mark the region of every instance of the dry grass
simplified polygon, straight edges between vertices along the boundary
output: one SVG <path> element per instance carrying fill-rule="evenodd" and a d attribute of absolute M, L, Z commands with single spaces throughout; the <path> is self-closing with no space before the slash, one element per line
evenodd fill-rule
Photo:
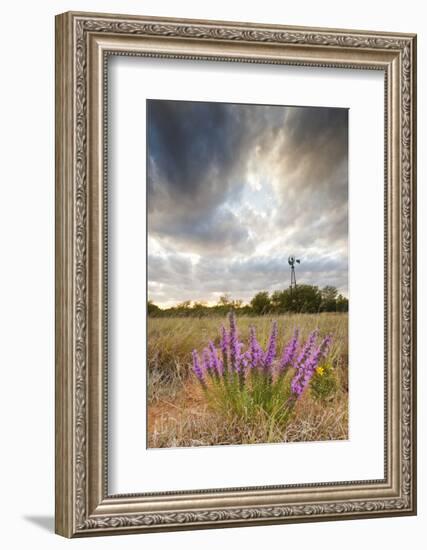
<path fill-rule="evenodd" d="M 191 374 L 191 352 L 194 348 L 201 349 L 211 338 L 218 344 L 218 328 L 223 320 L 216 317 L 198 319 L 194 318 L 150 318 L 148 329 L 148 359 L 149 373 L 148 396 L 148 443 L 151 448 L 167 447 L 301 441 L 314 441 L 348 439 L 348 343 L 347 314 L 323 314 L 316 315 L 307 314 L 275 317 L 279 324 L 279 348 L 291 337 L 295 326 L 300 327 L 303 337 L 318 326 L 321 335 L 331 333 L 334 337 L 331 355 L 338 384 L 336 395 L 326 403 L 319 403 L 307 392 L 297 405 L 292 419 L 284 429 L 270 423 L 268 418 L 261 418 L 252 426 L 244 425 L 235 418 L 221 416 L 209 408 L 204 395 Z M 239 331 L 244 341 L 248 338 L 249 325 L 255 325 L 262 346 L 266 344 L 273 317 L 268 316 L 238 318 Z"/>

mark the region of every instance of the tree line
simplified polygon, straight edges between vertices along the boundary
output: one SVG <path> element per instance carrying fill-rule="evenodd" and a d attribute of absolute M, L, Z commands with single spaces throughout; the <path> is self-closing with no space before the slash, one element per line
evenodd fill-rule
<path fill-rule="evenodd" d="M 242 300 L 233 300 L 227 295 L 221 296 L 217 304 L 210 306 L 203 302 L 192 301 L 188 300 L 167 309 L 162 309 L 150 300 L 147 306 L 148 315 L 154 317 L 200 317 L 214 314 L 223 316 L 233 309 L 237 315 L 257 315 L 290 313 L 348 312 L 348 299 L 338 292 L 334 286 L 326 286 L 322 288 L 312 285 L 301 284 L 294 288 L 289 288 L 282 290 L 277 290 L 272 293 L 265 291 L 259 292 L 251 299 L 250 303 L 244 305 Z"/>

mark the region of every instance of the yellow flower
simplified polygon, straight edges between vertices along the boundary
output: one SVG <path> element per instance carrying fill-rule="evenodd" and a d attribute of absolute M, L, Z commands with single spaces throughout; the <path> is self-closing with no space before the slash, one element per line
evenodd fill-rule
<path fill-rule="evenodd" d="M 316 370 L 317 374 L 320 374 L 318 375 L 323 376 L 324 372 L 324 368 L 322 367 L 317 367 Z"/>

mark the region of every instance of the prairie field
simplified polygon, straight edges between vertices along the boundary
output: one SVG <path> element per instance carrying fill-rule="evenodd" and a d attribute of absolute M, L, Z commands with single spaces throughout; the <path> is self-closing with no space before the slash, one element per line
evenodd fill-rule
<path fill-rule="evenodd" d="M 222 400 L 222 407 L 213 407 L 208 393 L 193 372 L 192 351 L 205 349 L 211 341 L 219 347 L 221 325 L 227 325 L 227 318 L 218 316 L 196 317 L 148 317 L 148 408 L 147 412 L 148 446 L 154 448 L 306 441 L 342 440 L 348 439 L 348 313 L 320 313 L 249 316 L 238 316 L 237 321 L 240 341 L 247 343 L 250 337 L 250 326 L 255 327 L 258 341 L 264 349 L 268 346 L 273 321 L 277 321 L 277 349 L 279 354 L 292 338 L 296 327 L 302 340 L 308 338 L 311 332 L 318 328 L 319 337 L 332 336 L 327 358 L 314 378 L 295 403 L 286 422 L 279 422 L 275 416 L 266 413 L 249 416 L 236 415 L 235 409 Z"/>

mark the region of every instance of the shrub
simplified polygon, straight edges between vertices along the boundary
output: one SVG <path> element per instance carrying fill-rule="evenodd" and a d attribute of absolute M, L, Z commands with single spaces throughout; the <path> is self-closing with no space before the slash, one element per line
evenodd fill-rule
<path fill-rule="evenodd" d="M 295 329 L 293 336 L 285 345 L 280 356 L 277 349 L 278 331 L 277 321 L 273 323 L 265 351 L 258 341 L 255 328 L 251 327 L 247 346 L 239 340 L 235 315 L 232 311 L 228 316 L 229 331 L 222 325 L 219 350 L 211 340 L 200 356 L 197 350 L 193 350 L 193 371 L 205 394 L 210 405 L 230 420 L 238 418 L 252 425 L 261 422 L 268 422 L 273 430 L 278 425 L 285 425 L 291 417 L 295 405 L 305 392 L 320 366 L 329 353 L 332 336 L 328 335 L 318 342 L 318 330 L 312 331 L 306 340 L 300 339 L 299 330 Z"/>

